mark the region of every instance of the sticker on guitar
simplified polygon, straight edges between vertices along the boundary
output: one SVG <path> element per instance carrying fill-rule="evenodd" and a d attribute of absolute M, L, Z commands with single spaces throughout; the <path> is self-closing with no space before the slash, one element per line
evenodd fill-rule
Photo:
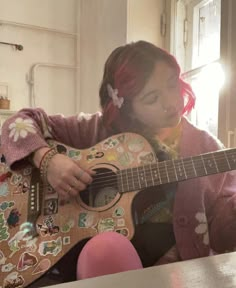
<path fill-rule="evenodd" d="M 157 162 L 154 151 L 148 141 L 139 135 L 131 133 L 125 133 L 108 138 L 91 148 L 83 150 L 78 150 L 54 141 L 49 141 L 49 145 L 55 147 L 58 151 L 80 161 L 82 166 L 86 169 L 92 169 L 97 172 L 90 186 L 62 206 L 57 193 L 51 187 L 42 185 L 38 170 L 30 166 L 21 171 L 10 171 L 5 163 L 0 163 L 0 247 L 0 279 L 2 279 L 2 287 L 25 287 L 37 279 L 65 255 L 72 247 L 83 239 L 90 238 L 103 231 L 115 231 L 122 234 L 131 239 L 135 232 L 132 210 L 132 202 L 139 191 L 149 187 L 186 180 L 191 178 L 204 176 L 236 169 L 236 149 L 229 149 L 187 158 Z"/>

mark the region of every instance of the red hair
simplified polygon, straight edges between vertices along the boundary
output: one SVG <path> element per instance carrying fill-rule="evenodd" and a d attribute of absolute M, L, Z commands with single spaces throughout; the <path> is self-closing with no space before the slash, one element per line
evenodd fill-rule
<path fill-rule="evenodd" d="M 152 73 L 158 61 L 163 61 L 170 65 L 176 72 L 179 77 L 181 88 L 181 94 L 184 99 L 185 97 L 183 113 L 190 113 L 195 103 L 195 95 L 190 85 L 180 78 L 180 68 L 175 57 L 170 54 L 166 51 L 148 42 L 142 41 L 137 42 L 121 46 L 114 50 L 108 58 L 105 64 L 103 78 L 99 92 L 100 98 L 100 103 L 102 108 L 104 120 L 104 124 L 112 133 L 116 133 L 130 131 L 138 132 L 138 127 L 133 126 L 132 117 L 129 115 L 132 111 L 130 105 L 132 100 L 144 87 Z M 108 96 L 107 85 L 110 84 L 114 89 L 118 89 L 118 97 L 124 97 L 124 104 L 120 109 L 114 105 L 112 99 Z"/>
<path fill-rule="evenodd" d="M 192 89 L 191 85 L 186 82 L 181 78 L 179 78 L 181 85 L 181 96 L 185 99 L 187 99 L 186 103 L 185 103 L 182 115 L 186 114 L 184 113 L 189 114 L 191 112 L 195 105 L 196 99 L 196 97 Z"/>

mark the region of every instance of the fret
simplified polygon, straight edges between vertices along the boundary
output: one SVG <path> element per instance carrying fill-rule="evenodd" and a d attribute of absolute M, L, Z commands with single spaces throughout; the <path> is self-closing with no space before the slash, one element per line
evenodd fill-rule
<path fill-rule="evenodd" d="M 176 169 L 175 165 L 175 161 L 173 160 L 172 160 L 174 171 L 176 180 L 178 180 Z"/>
<path fill-rule="evenodd" d="M 229 150 L 225 150 L 225 154 L 228 160 L 231 170 L 236 169 L 236 151 L 235 149 L 231 149 Z"/>
<path fill-rule="evenodd" d="M 165 161 L 161 161 L 163 162 L 158 162 L 159 166 L 159 170 L 160 180 L 161 184 L 164 184 L 169 183 L 168 176 L 166 173 L 166 166 Z"/>
<path fill-rule="evenodd" d="M 203 166 L 205 173 L 204 175 L 207 175 L 207 170 L 206 169 L 204 160 L 202 154 L 201 157 L 200 157 L 202 161 L 203 165 Z"/>
<path fill-rule="evenodd" d="M 145 183 L 145 187 L 149 187 L 151 185 L 148 185 L 147 181 L 147 177 L 150 175 L 146 175 L 147 170 L 146 172 L 146 170 L 147 166 L 143 166 L 143 170 Z"/>
<path fill-rule="evenodd" d="M 178 181 L 183 180 L 187 179 L 186 178 L 186 173 L 184 167 L 184 163 L 182 159 L 177 159 L 175 160 L 174 161 L 175 165 L 173 166 L 175 166 L 175 170 L 177 178 Z"/>
<path fill-rule="evenodd" d="M 134 175 L 132 167 L 130 170 L 131 170 L 131 176 L 132 184 L 133 186 L 131 187 L 133 187 L 132 190 L 136 190 L 136 184 L 135 186 Z"/>
<path fill-rule="evenodd" d="M 156 184 L 153 177 L 153 167 L 152 169 L 153 165 L 151 164 L 149 164 L 149 172 L 151 176 L 151 181 L 149 181 L 153 184 L 150 186 L 155 186 Z"/>
<path fill-rule="evenodd" d="M 167 167 L 167 161 L 164 161 L 166 173 L 167 179 L 169 184 L 170 180 Z"/>
<path fill-rule="evenodd" d="M 138 180 L 138 186 L 140 190 L 142 188 L 138 174 L 138 167 L 134 168 L 136 169 L 136 177 Z"/>
<path fill-rule="evenodd" d="M 152 177 L 154 181 L 155 186 L 156 185 L 158 185 L 162 184 L 161 178 L 160 177 L 160 173 L 158 163 L 156 164 L 151 164 L 152 168 Z"/>
<path fill-rule="evenodd" d="M 184 175 L 185 175 L 185 179 L 187 179 L 186 171 L 185 168 L 183 159 L 181 157 L 183 167 Z"/>
<path fill-rule="evenodd" d="M 128 176 L 128 169 L 126 169 L 125 171 L 124 169 L 125 175 L 124 179 L 125 179 L 124 187 L 125 187 L 127 191 L 129 191 L 129 187 Z"/>
<path fill-rule="evenodd" d="M 185 169 L 185 173 L 186 179 L 190 179 L 196 177 L 196 172 L 195 167 L 191 156 L 190 158 L 188 158 L 182 159 L 182 162 Z"/>
<path fill-rule="evenodd" d="M 168 182 L 171 183 L 176 182 L 178 180 L 175 169 L 174 161 L 173 160 L 169 160 L 167 161 L 166 162 L 166 170 L 168 174 Z"/>
<path fill-rule="evenodd" d="M 230 166 L 229 162 L 225 153 L 225 151 L 219 151 L 221 152 L 213 153 L 212 154 L 214 159 L 217 166 L 218 173 L 228 171 L 230 170 Z"/>
<path fill-rule="evenodd" d="M 161 185 L 162 183 L 162 181 L 160 173 L 160 166 L 158 166 L 157 168 L 159 179 Z"/>
<path fill-rule="evenodd" d="M 218 151 L 191 157 L 172 160 L 163 161 L 153 164 L 131 168 L 126 169 L 119 171 L 118 176 L 118 183 L 120 192 L 135 191 L 152 186 L 176 182 L 188 179 L 210 175 L 227 171 L 236 169 L 236 149 L 230 149 L 226 150 Z"/>
<path fill-rule="evenodd" d="M 146 165 L 147 166 L 143 166 L 144 175 L 145 179 L 145 182 L 146 186 L 144 187 L 148 187 L 152 186 L 150 179 L 150 172 L 151 172 L 148 166 Z"/>
<path fill-rule="evenodd" d="M 219 173 L 219 169 L 217 164 L 216 161 L 214 154 L 212 152 L 211 156 L 212 154 L 213 161 L 214 161 L 217 172 L 218 173 Z"/>
<path fill-rule="evenodd" d="M 231 166 L 228 160 L 227 153 L 225 150 L 221 153 L 224 153 L 224 156 L 226 160 L 227 164 L 230 170 L 231 168 Z M 227 171 L 227 170 L 226 169 L 226 171 Z"/>
<path fill-rule="evenodd" d="M 194 166 L 195 172 L 195 176 L 199 176 L 198 177 L 202 176 L 206 176 L 207 174 L 207 173 L 204 162 L 202 158 L 202 155 L 198 155 L 200 156 L 196 156 L 192 157 L 192 163 Z"/>
<path fill-rule="evenodd" d="M 204 163 L 205 171 L 207 175 L 212 174 L 214 174 L 218 172 L 218 170 L 216 166 L 215 161 L 213 159 L 212 153 L 207 154 L 203 155 L 202 154 L 202 158 Z"/>
<path fill-rule="evenodd" d="M 148 187 L 147 184 L 146 180 L 145 171 L 143 166 L 139 166 L 141 167 L 138 167 L 138 177 L 140 185 L 140 188 L 143 188 Z"/>
<path fill-rule="evenodd" d="M 195 175 L 193 176 L 197 176 L 197 171 L 196 171 L 193 159 L 193 157 L 190 157 L 192 165 L 194 172 Z"/>
<path fill-rule="evenodd" d="M 126 169 L 126 178 L 128 191 L 134 190 L 133 183 L 132 170 L 133 169 L 130 168 Z"/>

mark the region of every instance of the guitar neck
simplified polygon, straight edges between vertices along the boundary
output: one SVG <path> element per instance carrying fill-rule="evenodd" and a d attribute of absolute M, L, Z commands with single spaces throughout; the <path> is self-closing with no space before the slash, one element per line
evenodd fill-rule
<path fill-rule="evenodd" d="M 233 170 L 236 170 L 236 148 L 232 149 L 229 149 L 208 153 L 186 158 L 164 161 L 142 166 L 120 170 L 117 174 L 117 180 L 120 193 L 123 193 L 142 189 L 163 184 L 179 182 L 193 178 L 201 177 Z"/>

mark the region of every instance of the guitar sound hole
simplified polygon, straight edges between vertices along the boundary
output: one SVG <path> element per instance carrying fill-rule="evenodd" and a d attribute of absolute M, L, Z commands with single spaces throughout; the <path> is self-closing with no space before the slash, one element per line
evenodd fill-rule
<path fill-rule="evenodd" d="M 93 182 L 89 185 L 87 189 L 81 192 L 80 193 L 80 197 L 83 202 L 87 205 L 91 207 L 101 207 L 106 205 L 110 203 L 116 196 L 118 192 L 117 177 L 116 173 L 113 171 L 109 169 L 105 168 L 100 168 L 96 169 L 93 169 L 97 172 L 95 176 L 93 176 Z"/>

